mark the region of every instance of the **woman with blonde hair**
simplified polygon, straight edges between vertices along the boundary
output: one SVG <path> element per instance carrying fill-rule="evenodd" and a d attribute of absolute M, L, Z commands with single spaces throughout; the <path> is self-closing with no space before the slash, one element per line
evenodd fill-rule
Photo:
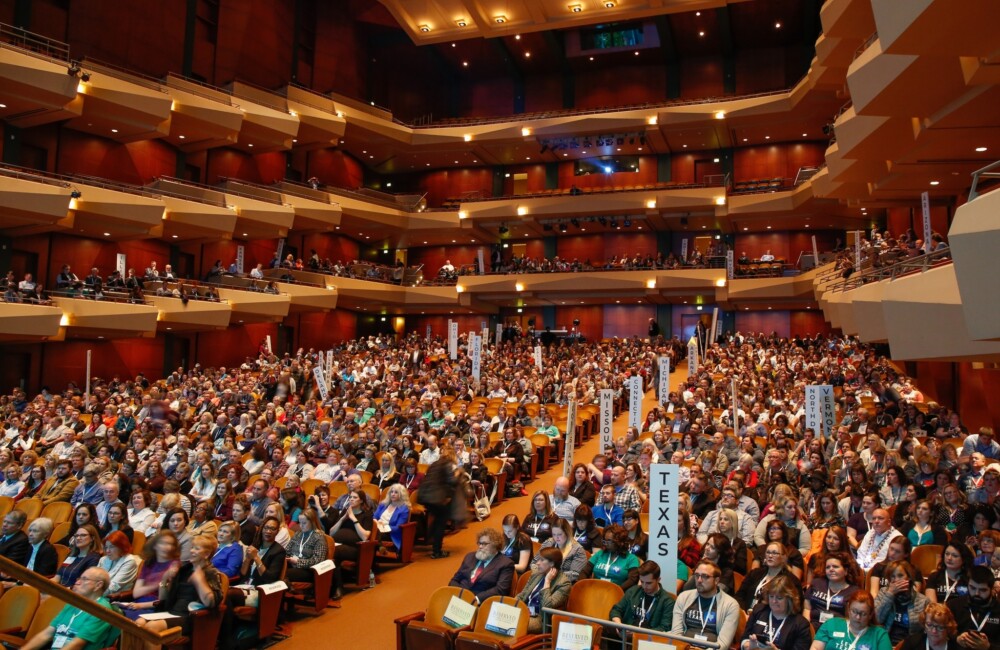
<path fill-rule="evenodd" d="M 380 534 L 380 549 L 396 553 L 397 559 L 401 554 L 402 542 L 402 525 L 408 522 L 411 509 L 408 490 L 399 483 L 394 483 L 387 488 L 386 496 L 375 510 L 373 517 L 376 526 Z M 391 546 L 385 543 L 384 535 L 388 535 Z"/>

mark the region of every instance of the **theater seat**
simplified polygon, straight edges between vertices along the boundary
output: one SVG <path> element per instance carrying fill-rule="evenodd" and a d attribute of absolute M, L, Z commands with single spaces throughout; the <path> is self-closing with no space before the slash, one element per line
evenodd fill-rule
<path fill-rule="evenodd" d="M 583 579 L 578 581 L 573 585 L 565 607 L 566 611 L 576 614 L 597 618 L 606 619 L 612 607 L 623 598 L 624 593 L 620 586 L 613 583 L 595 579 Z"/>
<path fill-rule="evenodd" d="M 333 577 L 333 570 L 320 574 L 313 571 L 312 582 L 294 582 L 289 585 L 290 591 L 286 596 L 290 605 L 300 605 L 318 614 L 323 612 L 329 603 Z M 333 560 L 335 547 L 333 538 L 328 535 L 324 535 L 327 546 L 327 560 Z M 287 569 L 287 564 L 282 569 L 282 581 Z"/>
<path fill-rule="evenodd" d="M 455 650 L 508 650 L 526 635 L 530 614 L 526 604 L 511 597 L 501 596 L 493 596 L 482 603 L 478 612 L 473 630 L 460 632 L 455 640 Z M 486 629 L 492 609 L 499 604 L 515 607 L 519 612 L 517 623 L 512 636 Z"/>
<path fill-rule="evenodd" d="M 467 627 L 455 628 L 444 621 L 444 615 L 452 598 L 458 598 L 470 604 L 474 603 L 475 595 L 472 591 L 456 587 L 440 587 L 432 593 L 425 612 L 419 612 L 395 619 L 397 634 L 397 650 L 450 650 L 457 632 L 471 629 Z M 476 622 L 474 615 L 472 623 Z"/>

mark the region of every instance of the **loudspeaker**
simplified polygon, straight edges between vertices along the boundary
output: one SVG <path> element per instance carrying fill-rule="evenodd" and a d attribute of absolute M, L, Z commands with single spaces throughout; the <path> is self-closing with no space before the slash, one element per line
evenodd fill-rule
<path fill-rule="evenodd" d="M 578 319 L 574 319 L 573 322 L 574 326 L 579 326 L 580 324 L 580 320 Z"/>

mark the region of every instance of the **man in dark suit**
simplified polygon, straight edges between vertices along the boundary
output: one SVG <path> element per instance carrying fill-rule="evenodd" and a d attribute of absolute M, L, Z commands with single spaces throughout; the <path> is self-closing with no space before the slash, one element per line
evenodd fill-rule
<path fill-rule="evenodd" d="M 52 520 L 48 518 L 37 518 L 28 526 L 27 537 L 29 545 L 27 558 L 25 566 L 39 574 L 48 577 L 54 576 L 58 567 L 58 557 L 56 549 L 48 540 L 54 527 Z"/>
<path fill-rule="evenodd" d="M 22 565 L 26 565 L 31 548 L 27 536 L 22 529 L 26 521 L 26 513 L 15 510 L 10 512 L 4 517 L 0 537 L 0 556 Z"/>
<path fill-rule="evenodd" d="M 478 550 L 467 555 L 449 585 L 471 590 L 476 594 L 477 603 L 481 603 L 490 597 L 500 595 L 509 595 L 514 575 L 514 564 L 512 560 L 500 552 L 503 542 L 500 532 L 492 527 L 481 531 L 478 537 Z"/>

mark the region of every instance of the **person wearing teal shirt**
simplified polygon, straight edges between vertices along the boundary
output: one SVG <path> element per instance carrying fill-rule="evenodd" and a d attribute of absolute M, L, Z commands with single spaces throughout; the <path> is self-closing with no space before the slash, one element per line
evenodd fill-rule
<path fill-rule="evenodd" d="M 875 615 L 874 601 L 868 590 L 858 590 L 848 598 L 846 605 L 848 618 L 833 617 L 825 621 L 817 631 L 810 650 L 892 650 L 892 645 L 886 630 L 878 625 Z"/>
<path fill-rule="evenodd" d="M 641 563 L 638 557 L 628 551 L 627 534 L 623 526 L 612 524 L 604 529 L 603 536 L 603 549 L 592 554 L 589 560 L 591 576 L 584 575 L 587 571 L 581 572 L 581 578 L 590 577 L 615 583 L 625 591 L 638 583 L 638 570 Z"/>
<path fill-rule="evenodd" d="M 546 415 L 543 421 L 543 425 L 536 430 L 536 433 L 545 435 L 553 439 L 561 436 L 561 433 L 557 427 L 553 424 L 551 416 Z"/>
<path fill-rule="evenodd" d="M 30 639 L 22 648 L 33 650 L 48 647 L 64 650 L 99 650 L 113 645 L 121 632 L 112 625 L 71 605 L 65 605 L 52 621 L 50 625 Z M 94 566 L 83 573 L 72 587 L 74 592 L 106 608 L 111 609 L 111 605 L 102 595 L 110 583 L 109 573 Z"/>

